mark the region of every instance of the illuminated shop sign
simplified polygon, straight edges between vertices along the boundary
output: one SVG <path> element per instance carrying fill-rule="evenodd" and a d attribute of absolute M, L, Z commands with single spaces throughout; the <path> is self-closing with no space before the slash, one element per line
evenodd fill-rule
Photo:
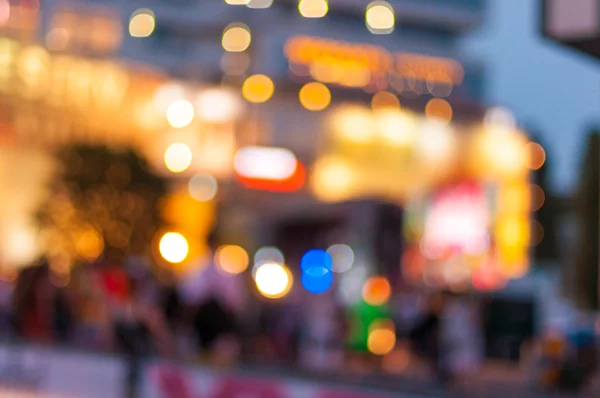
<path fill-rule="evenodd" d="M 439 85 L 455 86 L 462 84 L 464 77 L 464 70 L 460 63 L 453 59 L 398 52 L 391 52 L 380 46 L 345 42 L 306 36 L 295 36 L 287 41 L 285 48 L 285 54 L 289 62 L 292 73 L 311 77 L 318 81 L 352 87 L 385 89 L 390 86 L 398 91 L 402 91 L 415 82 L 427 82 L 428 86 Z"/>

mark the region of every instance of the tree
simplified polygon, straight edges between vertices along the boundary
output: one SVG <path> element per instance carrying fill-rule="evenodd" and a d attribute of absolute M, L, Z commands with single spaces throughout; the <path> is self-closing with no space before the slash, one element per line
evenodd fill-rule
<path fill-rule="evenodd" d="M 589 134 L 578 188 L 575 200 L 575 209 L 578 220 L 578 244 L 575 262 L 574 279 L 575 286 L 573 290 L 577 303 L 584 308 L 593 309 L 598 309 L 599 252 L 598 254 L 599 234 L 600 203 L 599 199 L 600 191 L 600 134 L 594 130 Z"/>
<path fill-rule="evenodd" d="M 69 263 L 79 260 L 92 261 L 104 253 L 118 259 L 126 254 L 147 254 L 156 231 L 162 223 L 157 207 L 157 202 L 166 192 L 166 181 L 152 172 L 147 162 L 131 149 L 118 152 L 102 146 L 68 146 L 56 152 L 57 171 L 50 184 L 49 194 L 46 201 L 40 208 L 38 218 L 46 251 L 50 257 L 63 259 Z"/>

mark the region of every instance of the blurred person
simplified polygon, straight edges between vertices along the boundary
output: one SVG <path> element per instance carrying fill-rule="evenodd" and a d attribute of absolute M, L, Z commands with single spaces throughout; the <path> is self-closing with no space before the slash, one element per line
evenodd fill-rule
<path fill-rule="evenodd" d="M 213 230 L 207 240 L 210 251 L 206 257 L 199 260 L 198 267 L 199 271 L 182 279 L 179 286 L 179 294 L 185 305 L 191 306 L 194 310 L 192 323 L 198 346 L 203 357 L 213 362 L 228 363 L 236 361 L 241 351 L 241 336 L 239 330 L 240 322 L 247 318 L 246 307 L 246 286 L 242 275 L 233 275 L 227 274 L 216 266 L 213 260 L 213 256 L 219 244 L 217 231 Z"/>
<path fill-rule="evenodd" d="M 302 366 L 310 370 L 331 372 L 339 370 L 343 362 L 344 347 L 343 342 L 339 337 L 345 334 L 344 321 L 342 315 L 333 298 L 329 296 L 312 296 L 304 315 L 302 325 L 302 334 L 300 346 L 300 359 Z"/>
<path fill-rule="evenodd" d="M 446 366 L 442 363 L 441 342 L 441 316 L 446 302 L 445 297 L 441 294 L 436 294 L 428 298 L 425 310 L 410 333 L 410 339 L 413 343 L 416 352 L 429 359 L 434 374 L 442 381 L 447 381 L 448 374 Z"/>
<path fill-rule="evenodd" d="M 478 306 L 467 297 L 448 294 L 441 316 L 440 341 L 440 359 L 443 373 L 448 381 L 459 383 L 461 387 L 468 387 L 469 382 L 480 367 L 483 357 L 484 346 L 483 329 Z"/>
<path fill-rule="evenodd" d="M 128 396 L 133 397 L 140 377 L 140 363 L 142 359 L 156 354 L 171 355 L 174 350 L 172 339 L 163 317 L 159 310 L 151 303 L 143 299 L 139 292 L 143 291 L 140 283 L 137 279 L 125 280 L 119 280 L 118 290 L 109 290 L 113 295 L 108 295 L 110 302 L 110 309 L 112 317 L 112 325 L 113 341 L 116 349 L 127 356 L 128 364 Z M 116 285 L 108 284 L 109 289 Z M 114 295 L 115 291 L 119 293 Z"/>
<path fill-rule="evenodd" d="M 580 315 L 578 318 L 574 327 L 566 336 L 569 350 L 568 351 L 561 372 L 559 385 L 561 389 L 570 392 L 578 393 L 588 384 L 589 380 L 595 373 L 598 367 L 598 354 L 596 344 L 596 337 L 593 323 L 584 315 Z"/>
<path fill-rule="evenodd" d="M 18 334 L 25 339 L 41 343 L 64 342 L 68 339 L 72 323 L 72 311 L 64 290 L 56 287 L 51 283 L 49 265 L 46 259 L 42 259 L 32 266 L 22 270 L 18 277 L 14 295 L 13 303 L 15 327 Z"/>
<path fill-rule="evenodd" d="M 14 281 L 10 279 L 10 274 L 0 278 L 0 339 L 7 339 L 13 337 L 14 330 L 13 329 L 13 313 L 11 305 L 12 304 L 14 289 Z"/>

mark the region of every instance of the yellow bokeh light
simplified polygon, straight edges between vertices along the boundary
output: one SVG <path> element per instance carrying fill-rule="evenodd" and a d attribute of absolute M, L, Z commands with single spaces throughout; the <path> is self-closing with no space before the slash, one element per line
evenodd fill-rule
<path fill-rule="evenodd" d="M 398 109 L 400 108 L 400 102 L 397 96 L 392 93 L 388 92 L 377 92 L 373 97 L 371 102 L 371 106 L 373 110 L 389 108 Z"/>
<path fill-rule="evenodd" d="M 226 245 L 218 248 L 214 257 L 215 264 L 222 270 L 230 274 L 239 274 L 247 269 L 249 262 L 249 257 L 246 251 L 242 247 L 233 245 Z"/>
<path fill-rule="evenodd" d="M 276 299 L 284 297 L 291 289 L 293 282 L 292 274 L 284 265 L 276 263 L 271 263 L 267 262 L 262 264 L 256 269 L 255 276 L 255 282 L 260 293 L 265 297 L 272 299 Z"/>
<path fill-rule="evenodd" d="M 395 15 L 393 7 L 385 1 L 374 1 L 368 5 L 366 13 L 366 24 L 370 32 L 376 34 L 388 34 L 393 32 L 395 24 Z"/>
<path fill-rule="evenodd" d="M 336 112 L 332 119 L 333 128 L 339 138 L 345 141 L 356 143 L 368 143 L 373 137 L 373 132 L 375 128 L 374 121 L 370 112 L 366 108 L 355 106 L 350 106 L 341 109 Z"/>
<path fill-rule="evenodd" d="M 222 40 L 222 45 L 224 50 L 230 52 L 243 52 L 250 46 L 251 42 L 251 33 L 249 27 L 245 25 L 241 24 L 230 24 L 223 33 Z"/>
<path fill-rule="evenodd" d="M 195 112 L 193 106 L 190 102 L 186 100 L 181 99 L 173 102 L 167 109 L 166 117 L 168 122 L 172 127 L 177 128 L 182 128 L 187 126 L 193 121 Z"/>
<path fill-rule="evenodd" d="M 526 183 L 515 183 L 501 189 L 499 195 L 499 207 L 501 212 L 505 214 L 510 213 L 523 213 L 529 211 L 531 204 L 531 193 Z"/>
<path fill-rule="evenodd" d="M 182 143 L 174 143 L 169 146 L 165 152 L 164 158 L 164 162 L 168 170 L 175 173 L 179 173 L 184 171 L 189 168 L 192 160 L 192 153 L 190 148 L 186 144 Z"/>
<path fill-rule="evenodd" d="M 98 258 L 102 253 L 104 249 L 104 242 L 102 237 L 95 229 L 91 227 L 82 232 L 76 242 L 76 249 L 79 255 L 83 258 L 88 261 L 92 261 Z"/>
<path fill-rule="evenodd" d="M 148 9 L 140 9 L 135 11 L 132 15 L 130 19 L 129 26 L 129 32 L 132 37 L 138 38 L 142 38 L 150 36 L 153 32 L 155 28 L 156 24 L 154 13 Z"/>
<path fill-rule="evenodd" d="M 307 84 L 302 87 L 299 93 L 299 98 L 300 102 L 307 110 L 314 111 L 320 111 L 326 108 L 330 104 L 331 100 L 331 94 L 328 88 L 324 84 L 316 82 L 312 82 Z"/>
<path fill-rule="evenodd" d="M 525 216 L 520 217 L 509 217 L 501 218 L 498 223 L 496 232 L 499 245 L 506 248 L 519 248 L 528 246 L 530 236 L 529 231 L 529 223 Z"/>
<path fill-rule="evenodd" d="M 386 304 L 389 300 L 391 295 L 391 287 L 389 282 L 386 278 L 382 277 L 372 277 L 367 280 L 363 286 L 362 293 L 363 300 L 368 304 L 374 306 L 378 306 Z"/>
<path fill-rule="evenodd" d="M 161 238 L 159 244 L 159 250 L 162 257 L 167 261 L 171 263 L 182 263 L 186 258 L 189 251 L 189 246 L 187 240 L 183 235 L 175 232 L 167 232 Z"/>
<path fill-rule="evenodd" d="M 382 356 L 391 352 L 394 348 L 396 344 L 396 336 L 394 324 L 388 320 L 376 320 L 370 325 L 367 343 L 367 347 L 372 354 Z"/>
<path fill-rule="evenodd" d="M 242 87 L 242 94 L 247 101 L 254 103 L 263 103 L 269 100 L 273 95 L 275 87 L 273 81 L 268 76 L 259 74 L 257 75 L 252 75 L 245 80 Z"/>
<path fill-rule="evenodd" d="M 301 15 L 306 18 L 322 18 L 327 14 L 328 10 L 328 4 L 327 0 L 300 0 L 298 5 L 298 9 Z"/>
<path fill-rule="evenodd" d="M 425 116 L 430 120 L 435 120 L 447 124 L 448 124 L 452 121 L 453 111 L 451 106 L 446 100 L 438 98 L 434 98 L 429 100 L 426 106 L 425 111 Z"/>
<path fill-rule="evenodd" d="M 378 133 L 385 142 L 393 146 L 404 147 L 413 143 L 418 129 L 417 121 L 411 114 L 400 112 L 391 108 L 384 108 L 379 110 L 375 113 L 378 129 Z"/>
<path fill-rule="evenodd" d="M 318 161 L 315 165 L 315 171 L 312 179 L 313 188 L 315 193 L 321 200 L 328 201 L 333 201 L 344 200 L 353 192 L 357 179 L 356 174 L 353 168 L 341 159 L 331 158 L 326 158 Z"/>
<path fill-rule="evenodd" d="M 526 150 L 529 156 L 528 167 L 532 170 L 537 170 L 541 168 L 545 163 L 546 155 L 545 151 L 541 145 L 537 143 L 533 142 L 529 142 L 526 146 Z"/>

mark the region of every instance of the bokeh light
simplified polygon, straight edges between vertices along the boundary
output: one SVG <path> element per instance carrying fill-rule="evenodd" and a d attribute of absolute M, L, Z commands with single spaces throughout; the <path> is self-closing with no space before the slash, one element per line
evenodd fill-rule
<path fill-rule="evenodd" d="M 138 38 L 142 38 L 150 36 L 153 32 L 155 28 L 156 23 L 154 14 L 151 10 L 147 9 L 139 9 L 134 11 L 130 19 L 129 26 L 129 32 L 132 37 Z"/>
<path fill-rule="evenodd" d="M 526 150 L 529 156 L 528 167 L 532 170 L 539 170 L 544 164 L 546 159 L 546 155 L 545 151 L 541 145 L 537 143 L 533 142 L 529 142 L 526 146 Z"/>
<path fill-rule="evenodd" d="M 273 3 L 273 0 L 249 0 L 248 4 L 247 5 L 248 8 L 261 9 L 269 8 Z"/>
<path fill-rule="evenodd" d="M 267 262 L 260 264 L 255 273 L 254 277 L 258 290 L 265 298 L 276 299 L 284 297 L 291 289 L 293 282 L 292 274 L 283 264 Z"/>
<path fill-rule="evenodd" d="M 242 106 L 240 97 L 232 91 L 220 88 L 205 89 L 197 96 L 196 103 L 196 107 L 198 115 L 202 120 L 212 123 L 222 123 L 233 122 L 242 113 Z"/>
<path fill-rule="evenodd" d="M 273 95 L 275 87 L 273 81 L 266 75 L 257 74 L 249 77 L 244 81 L 242 88 L 242 94 L 246 100 L 252 103 L 263 103 L 269 100 Z"/>
<path fill-rule="evenodd" d="M 320 111 L 326 108 L 331 103 L 331 94 L 329 89 L 324 84 L 316 82 L 311 82 L 302 87 L 299 92 L 299 99 L 304 108 L 311 111 Z"/>
<path fill-rule="evenodd" d="M 267 246 L 266 247 L 262 247 L 257 250 L 254 256 L 254 263 L 259 264 L 267 262 L 272 262 L 281 264 L 285 264 L 285 259 L 283 253 L 277 247 Z"/>
<path fill-rule="evenodd" d="M 384 108 L 375 112 L 375 116 L 379 135 L 386 143 L 393 146 L 404 147 L 408 146 L 414 142 L 415 136 L 418 130 L 418 126 L 416 118 L 409 114 L 390 108 Z"/>
<path fill-rule="evenodd" d="M 7 24 L 10 19 L 11 11 L 11 5 L 9 0 L 0 0 L 0 25 L 4 25 Z"/>
<path fill-rule="evenodd" d="M 452 121 L 453 111 L 451 106 L 446 100 L 438 98 L 434 98 L 429 100 L 426 106 L 425 111 L 425 116 L 430 120 L 434 120 L 445 124 L 449 124 Z"/>
<path fill-rule="evenodd" d="M 366 15 L 366 25 L 370 32 L 376 34 L 388 34 L 393 32 L 395 24 L 395 15 L 393 7 L 387 1 L 373 1 L 367 6 Z"/>
<path fill-rule="evenodd" d="M 342 273 L 347 271 L 353 266 L 355 257 L 354 253 L 351 247 L 347 245 L 343 244 L 336 244 L 331 246 L 327 250 L 327 252 L 331 258 L 332 262 L 331 270 L 338 273 Z"/>
<path fill-rule="evenodd" d="M 249 262 L 249 258 L 247 252 L 242 247 L 234 245 L 225 245 L 218 248 L 215 253 L 214 260 L 217 267 L 229 274 L 237 274 L 241 273 L 247 269 Z"/>
<path fill-rule="evenodd" d="M 332 270 L 332 258 L 326 251 L 317 249 L 313 249 L 306 252 L 303 256 L 301 260 L 300 264 L 302 271 L 306 271 L 310 269 L 317 268 L 324 268 L 328 270 Z"/>
<path fill-rule="evenodd" d="M 168 107 L 166 115 L 168 123 L 175 128 L 182 128 L 187 126 L 193 121 L 194 117 L 194 106 L 187 100 L 180 99 L 175 101 Z"/>
<path fill-rule="evenodd" d="M 545 194 L 543 190 L 539 185 L 535 184 L 531 184 L 530 186 L 531 202 L 531 211 L 537 211 L 541 208 L 543 207 L 545 200 Z"/>
<path fill-rule="evenodd" d="M 406 369 L 410 362 L 410 355 L 407 349 L 401 348 L 392 351 L 385 355 L 382 361 L 382 367 L 385 372 L 392 374 L 400 374 Z"/>
<path fill-rule="evenodd" d="M 165 164 L 168 170 L 175 173 L 179 173 L 184 171 L 188 169 L 192 161 L 192 153 L 190 148 L 186 144 L 182 143 L 174 143 L 169 146 L 165 152 L 164 159 Z"/>
<path fill-rule="evenodd" d="M 391 294 L 391 287 L 389 281 L 384 277 L 379 276 L 375 276 L 368 279 L 363 286 L 362 293 L 363 300 L 368 304 L 374 306 L 380 306 L 385 304 L 389 301 Z"/>
<path fill-rule="evenodd" d="M 167 232 L 161 237 L 159 244 L 159 250 L 162 257 L 167 261 L 171 263 L 182 263 L 186 258 L 189 251 L 189 246 L 185 237 L 179 233 L 175 232 Z"/>
<path fill-rule="evenodd" d="M 247 178 L 271 180 L 285 180 L 291 177 L 296 170 L 298 163 L 296 157 L 293 152 L 285 148 L 252 146 L 247 146 L 239 149 L 236 153 L 234 159 L 234 168 L 237 174 Z"/>
<path fill-rule="evenodd" d="M 510 130 L 516 128 L 516 120 L 514 114 L 509 110 L 505 108 L 501 107 L 495 107 L 487 110 L 484 119 L 484 124 L 488 127 L 501 127 Z"/>
<path fill-rule="evenodd" d="M 371 106 L 373 110 L 383 109 L 387 108 L 400 109 L 400 102 L 397 96 L 392 93 L 383 91 L 375 94 L 371 101 Z"/>
<path fill-rule="evenodd" d="M 89 228 L 84 231 L 80 235 L 76 242 L 76 249 L 78 254 L 84 259 L 88 261 L 92 261 L 97 259 L 102 253 L 104 249 L 104 242 L 102 237 L 98 231 L 93 228 Z"/>
<path fill-rule="evenodd" d="M 232 52 L 242 52 L 246 50 L 250 46 L 252 38 L 251 32 L 249 27 L 243 24 L 238 23 L 234 23 L 227 26 L 223 33 L 222 38 L 222 46 L 225 51 Z"/>
<path fill-rule="evenodd" d="M 153 99 L 154 105 L 156 109 L 162 112 L 166 112 L 170 105 L 176 101 L 181 99 L 185 97 L 185 90 L 181 84 L 173 83 L 168 83 L 161 86 L 155 91 Z"/>
<path fill-rule="evenodd" d="M 369 333 L 368 335 L 367 346 L 370 352 L 375 355 L 383 356 L 390 353 L 394 348 L 396 344 L 396 338 L 395 327 L 392 321 L 388 320 L 374 320 L 369 327 Z"/>
<path fill-rule="evenodd" d="M 188 191 L 191 197 L 200 202 L 205 202 L 214 199 L 218 191 L 218 184 L 216 179 L 211 175 L 207 173 L 198 173 L 190 178 L 188 185 Z"/>
<path fill-rule="evenodd" d="M 375 129 L 375 124 L 371 114 L 367 109 L 357 106 L 347 106 L 336 111 L 332 118 L 332 125 L 333 129 L 339 138 L 356 143 L 368 143 L 373 137 L 373 132 Z"/>
<path fill-rule="evenodd" d="M 300 0 L 298 5 L 298 9 L 301 15 L 306 18 L 320 18 L 324 17 L 327 13 L 329 8 L 327 0 Z"/>
<path fill-rule="evenodd" d="M 70 36 L 68 31 L 64 28 L 57 28 L 59 27 L 51 29 L 46 36 L 46 46 L 49 50 L 56 51 L 60 51 L 64 50 L 68 47 Z"/>
<path fill-rule="evenodd" d="M 312 268 L 303 269 L 301 280 L 302 284 L 307 291 L 313 294 L 321 294 L 325 292 L 332 286 L 333 280 L 333 275 L 329 268 L 321 267 L 310 267 Z"/>
<path fill-rule="evenodd" d="M 246 5 L 251 1 L 249 0 L 225 0 L 225 4 L 226 3 L 230 5 Z"/>

